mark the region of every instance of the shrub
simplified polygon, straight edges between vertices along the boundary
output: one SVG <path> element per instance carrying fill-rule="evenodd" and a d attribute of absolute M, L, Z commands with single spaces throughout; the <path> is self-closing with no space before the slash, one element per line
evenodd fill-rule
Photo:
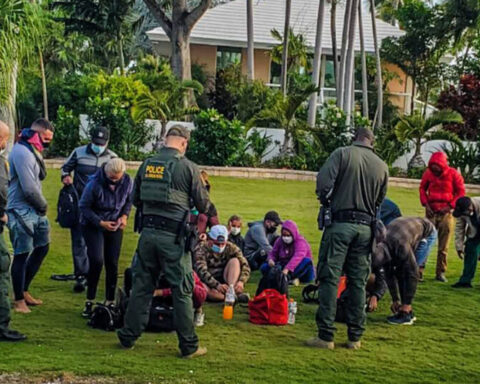
<path fill-rule="evenodd" d="M 188 155 L 193 161 L 203 165 L 230 166 L 242 164 L 242 161 L 246 146 L 245 131 L 244 127 L 241 122 L 237 120 L 229 121 L 224 116 L 214 109 L 208 109 L 199 113 L 196 117 L 195 122 L 196 129 L 192 133 L 192 139 L 189 146 Z"/>
<path fill-rule="evenodd" d="M 262 162 L 263 157 L 267 154 L 267 149 L 272 143 L 271 135 L 269 137 L 265 131 L 263 135 L 257 130 L 253 129 L 247 139 L 247 149 L 250 149 L 253 153 L 252 157 L 251 162 L 253 166 L 259 166 Z"/>
<path fill-rule="evenodd" d="M 47 155 L 50 157 L 65 157 L 69 155 L 72 150 L 80 144 L 80 134 L 79 136 L 80 122 L 79 117 L 73 113 L 73 111 L 69 110 L 64 106 L 59 106 L 57 113 L 57 117 L 54 122 L 55 130 L 55 138 L 52 142 L 52 145 L 49 147 Z"/>
<path fill-rule="evenodd" d="M 473 143 L 468 145 L 460 145 L 452 143 L 450 147 L 443 145 L 442 149 L 447 155 L 450 165 L 455 168 L 459 169 L 466 182 L 470 183 L 478 181 L 478 168 L 480 165 L 480 151 L 477 144 Z"/>

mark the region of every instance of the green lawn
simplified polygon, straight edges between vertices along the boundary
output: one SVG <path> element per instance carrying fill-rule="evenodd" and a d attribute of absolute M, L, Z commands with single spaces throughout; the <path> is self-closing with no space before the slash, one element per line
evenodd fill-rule
<path fill-rule="evenodd" d="M 45 304 L 28 315 L 13 315 L 12 326 L 28 334 L 29 340 L 23 344 L 0 344 L 0 372 L 19 372 L 29 377 L 69 374 L 81 376 L 118 377 L 118 382 L 199 383 L 350 383 L 433 383 L 444 382 L 480 383 L 480 345 L 479 306 L 480 290 L 476 282 L 473 290 L 454 291 L 449 285 L 433 281 L 435 257 L 430 257 L 426 273 L 426 282 L 420 285 L 415 303 L 417 323 L 410 327 L 394 327 L 386 323 L 390 302 L 388 295 L 380 304 L 378 312 L 370 315 L 361 351 L 349 351 L 341 346 L 347 341 L 345 325 L 338 325 L 337 348 L 333 351 L 312 350 L 303 346 L 303 341 L 315 335 L 316 329 L 314 320 L 315 306 L 301 303 L 299 287 L 291 291 L 299 303 L 297 325 L 281 327 L 256 326 L 249 323 L 247 309 L 237 307 L 233 321 L 224 322 L 220 305 L 206 305 L 206 325 L 198 330 L 201 343 L 210 349 L 207 357 L 193 361 L 177 359 L 177 342 L 175 334 L 145 334 L 132 351 L 119 350 L 115 334 L 90 329 L 80 316 L 84 295 L 72 294 L 72 284 L 55 282 L 49 279 L 50 274 L 71 271 L 71 263 L 69 234 L 54 223 L 57 194 L 60 185 L 58 171 L 51 171 L 44 186 L 50 205 L 49 216 L 53 226 L 51 251 L 31 288 L 33 294 L 44 299 Z M 282 217 L 295 220 L 317 255 L 320 235 L 316 228 L 317 205 L 313 182 L 294 182 L 213 178 L 213 197 L 223 222 L 233 213 L 241 214 L 245 221 L 261 219 L 267 210 L 277 209 Z M 422 215 L 417 191 L 391 188 L 388 195 L 398 203 L 405 215 Z M 120 263 L 120 273 L 130 263 L 137 240 L 130 223 L 124 242 Z M 460 273 L 461 265 L 454 252 L 450 252 L 448 277 L 453 283 Z M 247 287 L 250 293 L 254 293 L 259 276 L 257 271 Z M 103 293 L 102 282 L 99 299 Z"/>

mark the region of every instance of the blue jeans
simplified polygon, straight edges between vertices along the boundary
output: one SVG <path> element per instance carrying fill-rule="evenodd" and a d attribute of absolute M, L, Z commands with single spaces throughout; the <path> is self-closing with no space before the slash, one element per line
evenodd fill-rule
<path fill-rule="evenodd" d="M 315 275 L 312 260 L 308 258 L 304 258 L 295 269 L 293 273 L 291 271 L 289 274 L 289 280 L 293 280 L 297 278 L 303 283 L 307 283 L 312 281 L 315 277 Z M 262 265 L 260 269 L 263 275 L 267 275 L 269 272 L 271 267 L 268 265 L 268 261 Z"/>
<path fill-rule="evenodd" d="M 16 214 L 21 218 L 21 222 L 10 210 L 8 213 L 8 226 L 10 234 L 10 237 L 14 252 L 14 255 L 31 253 L 34 249 L 48 245 L 50 241 L 50 227 L 48 219 L 46 216 L 40 216 L 31 208 L 26 208 L 24 209 L 15 209 Z"/>
<path fill-rule="evenodd" d="M 434 231 L 430 236 L 426 238 L 421 240 L 415 251 L 415 255 L 417 263 L 417 264 L 420 268 L 424 268 L 426 264 L 429 255 L 433 246 L 434 245 L 437 238 L 437 231 Z"/>

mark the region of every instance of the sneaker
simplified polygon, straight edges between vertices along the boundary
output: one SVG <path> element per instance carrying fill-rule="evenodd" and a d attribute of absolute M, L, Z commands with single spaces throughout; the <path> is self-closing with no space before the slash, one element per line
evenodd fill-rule
<path fill-rule="evenodd" d="M 52 276 L 51 274 L 51 279 L 57 281 L 74 281 L 76 278 L 75 274 L 53 274 Z"/>
<path fill-rule="evenodd" d="M 81 315 L 84 318 L 90 319 L 93 313 L 93 302 L 89 301 L 88 300 L 85 304 L 85 307 Z"/>
<path fill-rule="evenodd" d="M 9 329 L 2 331 L 0 331 L 0 341 L 15 342 L 23 341 L 26 340 L 26 336 L 17 331 Z"/>
<path fill-rule="evenodd" d="M 198 347 L 198 348 L 194 353 L 187 355 L 182 355 L 181 357 L 185 359 L 191 359 L 203 356 L 207 354 L 207 348 L 203 347 Z"/>
<path fill-rule="evenodd" d="M 327 341 L 323 340 L 318 337 L 316 337 L 306 341 L 305 343 L 307 346 L 322 349 L 334 350 L 334 342 L 332 341 Z"/>
<path fill-rule="evenodd" d="M 445 274 L 442 273 L 442 274 L 436 276 L 436 280 L 440 282 L 448 282 L 447 277 L 446 279 Z"/>
<path fill-rule="evenodd" d="M 408 313 L 404 312 L 399 312 L 395 315 L 387 317 L 387 320 L 389 324 L 398 325 L 412 325 L 416 321 L 416 317 L 415 317 L 413 312 Z"/>
<path fill-rule="evenodd" d="M 423 283 L 425 281 L 424 279 L 424 275 L 423 271 L 419 270 L 418 277 L 418 281 Z"/>
<path fill-rule="evenodd" d="M 452 285 L 452 288 L 473 288 L 472 284 L 470 283 L 464 283 L 459 281 L 459 282 L 456 283 Z"/>
<path fill-rule="evenodd" d="M 194 323 L 195 327 L 199 327 L 204 326 L 205 314 L 202 312 L 195 312 L 194 317 Z"/>
<path fill-rule="evenodd" d="M 247 293 L 242 293 L 238 295 L 237 294 L 236 301 L 237 302 L 241 304 L 248 304 L 248 303 L 250 300 L 250 295 Z"/>
<path fill-rule="evenodd" d="M 300 284 L 300 280 L 297 278 L 296 278 L 292 280 L 291 279 L 290 284 L 296 287 L 298 287 Z"/>
<path fill-rule="evenodd" d="M 76 293 L 81 293 L 85 291 L 87 285 L 87 281 L 85 277 L 83 276 L 79 276 L 76 280 L 76 282 L 73 288 L 73 291 Z"/>

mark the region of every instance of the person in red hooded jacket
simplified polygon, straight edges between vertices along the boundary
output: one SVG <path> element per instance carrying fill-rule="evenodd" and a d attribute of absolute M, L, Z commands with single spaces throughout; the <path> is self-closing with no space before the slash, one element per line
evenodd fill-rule
<path fill-rule="evenodd" d="M 446 154 L 442 152 L 436 152 L 431 157 L 427 169 L 423 174 L 420 186 L 420 200 L 422 205 L 426 210 L 426 217 L 434 224 L 438 231 L 438 250 L 436 272 L 436 280 L 443 282 L 447 281 L 445 274 L 447 267 L 447 261 L 448 247 L 454 224 L 454 219 L 451 212 L 455 208 L 456 200 L 465 195 L 465 189 L 463 177 L 457 170 L 449 166 Z"/>

